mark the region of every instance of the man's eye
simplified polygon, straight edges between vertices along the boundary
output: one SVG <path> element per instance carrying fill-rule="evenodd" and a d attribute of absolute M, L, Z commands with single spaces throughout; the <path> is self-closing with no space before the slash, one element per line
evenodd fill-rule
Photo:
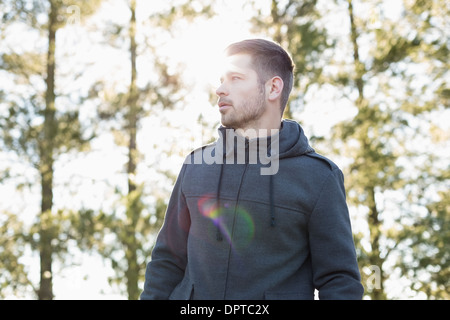
<path fill-rule="evenodd" d="M 233 75 L 232 80 L 238 80 L 242 79 L 242 78 L 238 76 L 234 76 Z"/>

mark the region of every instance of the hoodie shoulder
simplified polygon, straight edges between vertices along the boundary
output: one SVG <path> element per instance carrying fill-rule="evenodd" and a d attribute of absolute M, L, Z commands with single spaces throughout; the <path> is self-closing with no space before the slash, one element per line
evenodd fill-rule
<path fill-rule="evenodd" d="M 317 159 L 323 163 L 327 164 L 330 170 L 340 169 L 339 168 L 333 161 L 332 161 L 326 157 L 319 154 L 315 152 L 309 152 L 304 155 L 312 158 Z"/>
<path fill-rule="evenodd" d="M 280 137 L 280 158 L 286 157 L 299 156 L 306 156 L 318 160 L 327 166 L 331 170 L 339 169 L 337 165 L 329 159 L 315 152 L 315 150 L 310 146 L 307 138 L 301 126 L 298 122 L 288 119 L 284 119 L 282 123 L 282 127 Z"/>
<path fill-rule="evenodd" d="M 213 157 L 215 157 L 215 151 L 217 143 L 217 141 L 215 141 L 208 144 L 206 144 L 197 148 L 193 150 L 187 155 L 185 159 L 184 164 L 203 164 L 205 150 Z"/>
<path fill-rule="evenodd" d="M 216 146 L 217 142 L 218 141 L 213 141 L 213 142 L 206 144 L 196 148 L 197 149 L 192 150 L 188 156 L 191 156 L 197 152 L 203 152 L 204 149 L 209 148 L 214 148 Z"/>

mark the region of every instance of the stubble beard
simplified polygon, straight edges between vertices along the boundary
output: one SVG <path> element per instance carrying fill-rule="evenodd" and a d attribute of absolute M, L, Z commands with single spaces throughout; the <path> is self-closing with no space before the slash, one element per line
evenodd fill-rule
<path fill-rule="evenodd" d="M 241 128 L 246 128 L 252 125 L 252 123 L 257 122 L 261 117 L 264 113 L 266 109 L 265 96 L 265 87 L 261 86 L 259 91 L 254 97 L 250 97 L 245 100 L 240 106 L 233 105 L 233 107 L 228 113 L 222 114 L 221 121 L 222 125 L 228 128 L 238 129 Z"/>

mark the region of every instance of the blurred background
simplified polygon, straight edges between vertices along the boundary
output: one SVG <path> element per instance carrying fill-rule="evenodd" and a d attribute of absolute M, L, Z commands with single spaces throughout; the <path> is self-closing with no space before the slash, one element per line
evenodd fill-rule
<path fill-rule="evenodd" d="M 450 299 L 450 62 L 450 2 L 443 0 L 228 0 L 1 0 L 0 9 L 0 299 L 138 299 L 142 289 L 145 269 L 174 183 L 185 156 L 193 149 L 214 140 L 220 119 L 216 104 L 215 89 L 219 82 L 220 59 L 224 48 L 232 42 L 255 37 L 275 40 L 290 52 L 296 65 L 295 84 L 285 116 L 301 123 L 315 150 L 334 160 L 343 170 L 355 241 L 366 299 Z"/>

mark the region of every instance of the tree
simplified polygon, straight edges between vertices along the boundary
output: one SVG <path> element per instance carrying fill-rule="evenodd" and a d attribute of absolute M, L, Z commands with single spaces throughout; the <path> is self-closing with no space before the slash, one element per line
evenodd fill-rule
<path fill-rule="evenodd" d="M 52 280 L 53 276 L 52 266 L 59 235 L 60 216 L 53 211 L 54 163 L 60 154 L 73 150 L 80 150 L 88 144 L 90 137 L 83 136 L 77 108 L 69 109 L 57 104 L 57 90 L 56 71 L 57 67 L 56 54 L 57 47 L 56 38 L 57 32 L 69 21 L 73 22 L 74 9 L 79 15 L 79 8 L 83 7 L 83 15 L 87 16 L 96 9 L 101 1 L 72 1 L 54 0 L 43 2 L 24 1 L 5 1 L 2 5 L 5 10 L 2 18 L 4 23 L 10 26 L 19 23 L 25 24 L 33 31 L 45 33 L 47 39 L 46 52 L 35 50 L 23 52 L 3 52 L 1 59 L 2 67 L 9 75 L 19 89 L 23 84 L 27 87 L 25 95 L 21 92 L 14 93 L 10 92 L 4 96 L 2 103 L 8 110 L 6 116 L 0 117 L 1 136 L 4 146 L 18 154 L 37 170 L 40 181 L 41 197 L 41 206 L 38 220 L 34 228 L 38 239 L 31 237 L 33 247 L 39 251 L 40 259 L 40 278 L 39 289 L 35 289 L 38 299 L 48 300 L 53 298 Z M 43 83 L 45 87 L 44 92 L 40 88 Z M 45 23 L 39 18 L 45 17 Z"/>
<path fill-rule="evenodd" d="M 124 191 L 117 189 L 119 200 L 117 207 L 110 213 L 100 212 L 96 215 L 90 215 L 90 224 L 95 225 L 98 218 L 109 214 L 109 219 L 103 219 L 104 229 L 110 230 L 118 242 L 111 243 L 95 240 L 89 245 L 97 247 L 102 256 L 110 261 L 116 275 L 112 281 L 119 284 L 125 282 L 128 299 L 137 300 L 141 292 L 139 284 L 143 280 L 147 258 L 151 252 L 149 235 L 159 229 L 163 221 L 166 201 L 160 193 L 146 194 L 145 182 L 139 182 L 137 178 L 139 174 L 139 164 L 141 157 L 137 143 L 137 137 L 141 120 L 145 118 L 175 107 L 178 102 L 182 100 L 186 90 L 182 86 L 180 76 L 157 52 L 157 33 L 164 33 L 167 37 L 173 24 L 183 19 L 191 19 L 195 16 L 206 14 L 211 10 L 206 4 L 202 4 L 200 9 L 194 10 L 188 1 L 181 3 L 169 3 L 168 9 L 163 12 L 153 12 L 145 22 L 137 21 L 136 14 L 139 3 L 135 0 L 131 0 L 126 2 L 131 17 L 127 26 L 120 25 L 110 22 L 109 45 L 120 48 L 124 42 L 128 43 L 130 80 L 126 92 L 117 92 L 101 102 L 98 113 L 103 122 L 112 124 L 111 128 L 116 138 L 116 144 L 127 147 L 127 156 L 126 173 L 128 190 Z M 152 74 L 157 80 L 148 79 L 146 86 L 138 86 L 138 79 L 137 60 L 140 55 L 153 62 Z M 92 87 L 91 96 L 96 98 L 100 92 L 108 90 L 106 81 L 99 81 Z M 139 30 L 143 22 L 151 26 L 150 34 Z M 147 210 L 149 197 L 157 198 L 151 204 L 152 210 Z M 142 41 L 138 42 L 137 38 L 140 34 Z M 142 71 L 141 75 L 150 73 Z M 105 232 L 99 228 L 98 232 Z"/>
<path fill-rule="evenodd" d="M 448 43 L 445 36 L 445 23 L 435 15 L 448 11 L 448 6 L 441 1 L 423 2 L 405 2 L 402 11 L 409 19 L 394 18 L 385 13 L 387 2 L 375 1 L 365 4 L 366 14 L 360 2 L 348 0 L 347 4 L 350 29 L 349 35 L 353 60 L 351 73 L 341 72 L 335 79 L 335 84 L 343 87 L 343 91 L 352 96 L 357 112 L 356 116 L 335 126 L 333 140 L 343 142 L 335 144 L 335 151 L 345 155 L 351 164 L 346 169 L 346 182 L 351 205 L 366 208 L 369 238 L 360 233 L 357 238 L 360 267 L 374 266 L 380 269 L 379 287 L 366 291 L 371 299 L 386 299 L 385 283 L 393 269 L 388 269 L 386 262 L 402 254 L 421 266 L 422 271 L 426 269 L 419 260 L 414 257 L 406 244 L 411 241 L 404 236 L 407 229 L 408 237 L 424 240 L 422 248 L 439 248 L 439 242 L 432 243 L 421 237 L 417 238 L 421 230 L 415 226 L 425 207 L 431 215 L 434 211 L 433 225 L 426 224 L 432 234 L 444 227 L 436 216 L 440 216 L 436 211 L 431 197 L 426 199 L 415 191 L 420 182 L 416 174 L 423 170 L 422 158 L 441 159 L 443 154 L 436 154 L 423 145 L 427 125 L 424 120 L 444 112 L 448 83 L 444 76 L 448 73 L 448 64 L 444 57 L 448 52 Z M 445 184 L 434 174 L 439 169 L 435 168 L 423 174 L 429 182 L 435 183 L 434 190 L 426 193 L 426 197 L 440 192 Z M 412 274 L 401 263 L 397 268 L 408 278 Z M 412 199 L 421 197 L 420 205 L 413 205 L 408 201 Z M 364 52 L 368 52 L 363 59 L 361 43 L 367 43 Z M 433 72 L 421 72 L 426 65 Z M 421 287 L 415 277 L 413 286 Z M 400 200 L 415 193 L 404 203 Z M 396 200 L 391 198 L 390 194 L 397 194 Z M 434 14 L 436 24 L 430 23 Z M 442 289 L 442 281 L 435 286 Z M 385 210 L 391 204 L 395 209 Z M 446 254 L 437 259 L 442 262 Z M 436 37 L 436 33 L 441 34 L 443 38 Z M 409 143 L 416 140 L 416 146 Z M 360 6 L 357 12 L 354 6 Z M 415 74 L 409 70 L 418 70 Z M 418 78 L 422 86 L 418 87 Z"/>

